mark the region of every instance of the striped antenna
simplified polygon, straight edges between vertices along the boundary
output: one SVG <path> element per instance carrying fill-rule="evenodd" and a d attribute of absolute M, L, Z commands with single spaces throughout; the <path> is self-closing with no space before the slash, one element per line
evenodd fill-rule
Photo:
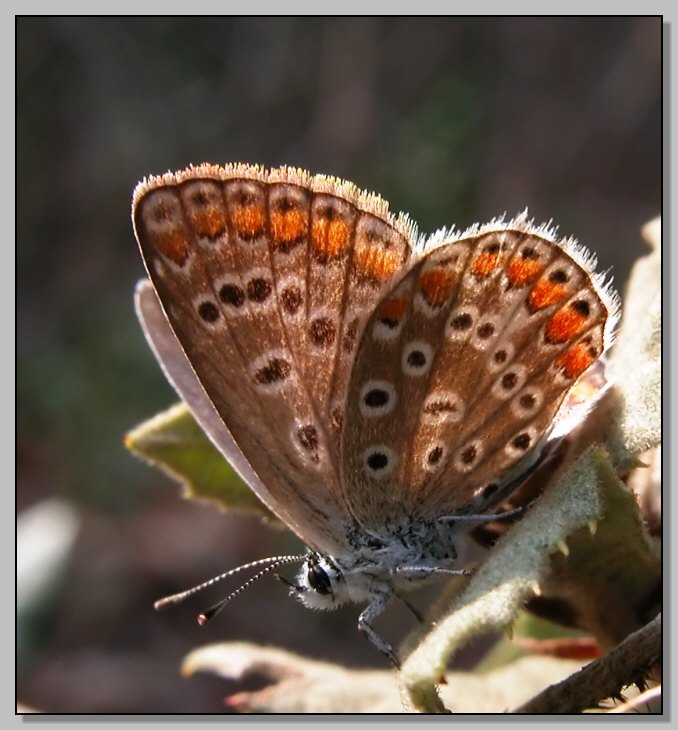
<path fill-rule="evenodd" d="M 301 562 L 306 559 L 307 555 L 288 555 L 271 557 L 251 562 L 240 566 L 184 591 L 157 600 L 154 604 L 155 610 L 161 610 L 169 606 L 178 604 L 194 594 L 244 570 L 264 566 L 264 569 L 251 578 L 225 599 L 198 616 L 198 622 L 203 625 L 234 597 L 259 578 L 280 565 L 293 562 Z"/>

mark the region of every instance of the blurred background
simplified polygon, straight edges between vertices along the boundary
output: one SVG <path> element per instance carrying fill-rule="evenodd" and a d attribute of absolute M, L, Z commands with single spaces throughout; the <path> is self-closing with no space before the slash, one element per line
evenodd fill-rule
<path fill-rule="evenodd" d="M 30 18 L 17 19 L 17 126 L 18 604 L 17 608 L 18 700 L 26 706 L 45 712 L 221 712 L 223 695 L 235 688 L 212 676 L 179 677 L 181 658 L 197 645 L 226 640 L 253 640 L 360 667 L 384 667 L 383 660 L 356 631 L 357 606 L 329 614 L 307 611 L 276 580 L 261 580 L 204 629 L 196 625 L 196 613 L 224 594 L 219 591 L 157 615 L 152 601 L 249 560 L 301 549 L 296 537 L 261 525 L 256 518 L 221 514 L 214 508 L 182 500 L 176 483 L 131 456 L 122 445 L 124 432 L 176 401 L 142 337 L 134 315 L 131 293 L 143 270 L 130 223 L 131 191 L 141 177 L 205 161 L 288 164 L 343 177 L 385 196 L 394 210 L 406 210 L 425 232 L 453 224 L 461 227 L 528 207 L 537 220 L 552 220 L 597 253 L 603 269 L 610 268 L 621 291 L 633 260 L 647 252 L 638 231 L 661 208 L 662 134 L 661 18 Z M 380 632 L 395 644 L 413 626 L 408 612 L 395 608 L 378 623 Z"/>

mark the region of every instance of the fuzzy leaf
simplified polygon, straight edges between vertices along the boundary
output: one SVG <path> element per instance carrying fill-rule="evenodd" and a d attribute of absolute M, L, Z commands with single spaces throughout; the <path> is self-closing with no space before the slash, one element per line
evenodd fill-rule
<path fill-rule="evenodd" d="M 596 598 L 601 616 L 620 600 L 618 591 L 631 589 L 626 576 L 627 562 L 633 563 L 631 570 L 637 580 L 644 571 L 648 576 L 639 592 L 646 596 L 649 584 L 657 583 L 659 562 L 643 531 L 633 495 L 615 475 L 601 449 L 591 449 L 543 496 L 520 522 L 498 542 L 487 561 L 481 566 L 460 597 L 449 606 L 445 618 L 438 623 L 406 660 L 402 672 L 413 705 L 422 712 L 446 711 L 434 686 L 439 677 L 443 676 L 450 656 L 469 638 L 493 630 L 501 630 L 512 625 L 525 601 L 542 593 L 552 567 L 573 563 L 574 581 L 580 580 L 583 572 L 590 583 L 597 581 L 596 571 L 608 570 Z M 600 558 L 590 573 L 588 562 L 592 554 Z M 594 537 L 591 533 L 589 525 L 600 520 L 600 526 Z M 621 562 L 617 559 L 621 548 L 623 553 Z"/>
<path fill-rule="evenodd" d="M 569 606 L 571 623 L 580 629 L 593 634 L 603 649 L 610 649 L 644 624 L 657 613 L 660 607 L 661 564 L 658 544 L 649 537 L 637 505 L 634 493 L 617 476 L 607 460 L 599 465 L 597 486 L 604 506 L 604 519 L 597 524 L 594 535 L 587 529 L 579 530 L 568 539 L 569 556 L 558 555 L 553 557 L 548 575 L 541 585 L 541 594 L 535 601 L 543 608 L 555 599 L 562 616 L 564 606 Z M 533 604 L 529 607 L 535 611 L 537 606 Z"/>
<path fill-rule="evenodd" d="M 608 367 L 608 376 L 620 396 L 619 415 L 614 419 L 618 424 L 619 431 L 615 441 L 610 441 L 610 446 L 616 451 L 622 449 L 636 455 L 649 449 L 658 447 L 661 441 L 661 288 L 661 220 L 655 219 L 642 230 L 652 249 L 651 253 L 639 259 L 634 265 L 624 299 L 624 316 L 615 348 Z"/>
<path fill-rule="evenodd" d="M 236 683 L 254 679 L 269 682 L 263 689 L 238 692 L 225 697 L 226 708 L 240 712 L 298 713 L 395 713 L 403 711 L 403 692 L 391 670 L 356 670 L 309 659 L 284 651 L 242 643 L 229 643 L 202 647 L 191 652 L 184 661 L 182 673 L 187 676 L 199 671 L 211 672 Z M 524 657 L 510 667 L 505 667 L 481 677 L 462 672 L 449 672 L 442 693 L 446 701 L 455 702 L 460 712 L 501 712 L 529 698 L 549 684 L 570 675 L 580 667 L 582 663 L 543 657 Z"/>

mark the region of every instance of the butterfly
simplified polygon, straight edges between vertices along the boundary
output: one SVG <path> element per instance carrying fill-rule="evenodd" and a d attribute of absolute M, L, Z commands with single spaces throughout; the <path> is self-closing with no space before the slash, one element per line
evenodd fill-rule
<path fill-rule="evenodd" d="M 133 194 L 133 224 L 148 276 L 137 288 L 137 309 L 145 334 L 163 370 L 210 439 L 254 492 L 309 548 L 303 556 L 282 556 L 254 562 L 263 574 L 285 563 L 304 560 L 291 590 L 308 608 L 333 609 L 347 602 L 367 604 L 358 617 L 358 629 L 397 667 L 399 657 L 373 627 L 373 621 L 394 598 L 437 577 L 468 572 L 459 566 L 468 526 L 487 519 L 541 461 L 572 419 L 565 399 L 575 383 L 610 346 L 618 309 L 617 297 L 590 254 L 571 239 L 559 240 L 550 225 L 535 226 L 526 213 L 459 232 L 444 229 L 429 237 L 420 236 L 406 214 L 392 215 L 385 200 L 342 180 L 289 167 L 267 170 L 258 165 L 202 165 L 140 181 Z M 193 589 L 160 602 L 163 606 L 192 593 Z M 205 620 L 222 608 L 222 602 L 201 616 Z"/>

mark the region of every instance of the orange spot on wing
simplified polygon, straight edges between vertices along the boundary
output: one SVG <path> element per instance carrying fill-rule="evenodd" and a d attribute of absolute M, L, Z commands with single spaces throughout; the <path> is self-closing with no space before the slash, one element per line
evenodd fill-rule
<path fill-rule="evenodd" d="M 197 212 L 190 213 L 191 222 L 196 232 L 200 236 L 204 236 L 210 238 L 215 238 L 223 234 L 226 229 L 226 222 L 224 214 L 222 210 L 218 208 L 214 208 Z"/>
<path fill-rule="evenodd" d="M 573 379 L 579 377 L 596 359 L 596 354 L 589 345 L 582 342 L 576 345 L 565 352 L 555 361 L 556 366 L 563 368 L 567 376 Z"/>
<path fill-rule="evenodd" d="M 271 237 L 274 243 L 287 244 L 298 240 L 304 237 L 308 230 L 308 219 L 306 214 L 301 209 L 292 209 L 290 210 L 272 212 L 270 218 L 270 227 Z"/>
<path fill-rule="evenodd" d="M 354 260 L 355 266 L 357 271 L 364 276 L 375 281 L 380 282 L 389 279 L 398 268 L 400 264 L 400 259 L 398 255 L 392 252 L 387 251 L 382 246 L 374 245 L 363 245 L 355 249 Z"/>
<path fill-rule="evenodd" d="M 546 324 L 545 335 L 548 342 L 553 343 L 561 343 L 566 342 L 579 333 L 585 324 L 588 318 L 571 307 L 567 307 L 556 312 Z"/>
<path fill-rule="evenodd" d="M 507 274 L 510 284 L 514 287 L 522 287 L 531 282 L 539 273 L 541 269 L 541 265 L 539 261 L 528 259 L 516 258 L 509 263 L 507 270 Z"/>
<path fill-rule="evenodd" d="M 380 309 L 380 319 L 397 322 L 401 319 L 405 312 L 409 303 L 409 297 L 395 297 L 383 303 Z"/>
<path fill-rule="evenodd" d="M 563 284 L 550 281 L 546 278 L 540 278 L 531 291 L 528 300 L 529 305 L 534 312 L 552 305 L 564 298 L 567 293 L 567 289 Z"/>
<path fill-rule="evenodd" d="M 185 235 L 181 228 L 176 228 L 169 231 L 152 235 L 151 237 L 156 249 L 163 255 L 179 266 L 183 266 L 189 255 L 189 246 Z"/>
<path fill-rule="evenodd" d="M 490 275 L 501 266 L 504 256 L 498 252 L 481 252 L 474 260 L 471 265 L 471 272 L 478 278 L 484 278 Z"/>
<path fill-rule="evenodd" d="M 327 217 L 317 217 L 313 220 L 311 235 L 311 240 L 314 251 L 320 256 L 330 258 L 335 258 L 341 255 L 346 250 L 350 236 L 350 231 L 349 227 L 345 221 L 340 219 L 331 219 Z"/>
<path fill-rule="evenodd" d="M 448 297 L 455 283 L 455 275 L 450 270 L 441 268 L 434 268 L 422 274 L 419 281 L 419 287 L 427 303 L 433 307 L 441 306 Z"/>
<path fill-rule="evenodd" d="M 263 207 L 255 203 L 240 205 L 235 203 L 231 209 L 231 219 L 236 232 L 241 238 L 248 239 L 254 238 L 262 233 L 264 229 L 265 219 L 265 212 Z"/>

